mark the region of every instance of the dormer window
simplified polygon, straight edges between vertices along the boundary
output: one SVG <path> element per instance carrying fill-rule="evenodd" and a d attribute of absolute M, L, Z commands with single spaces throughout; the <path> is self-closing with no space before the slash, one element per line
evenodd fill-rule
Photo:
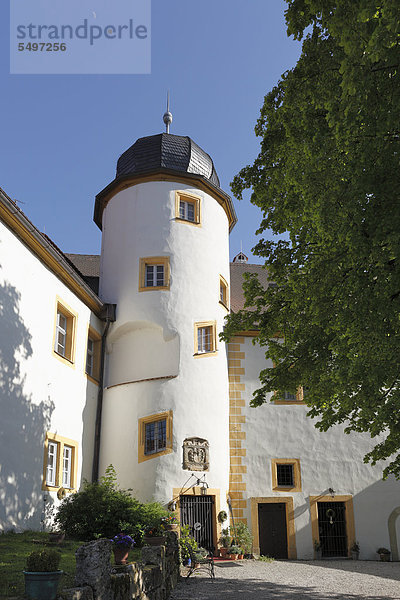
<path fill-rule="evenodd" d="M 239 252 L 233 259 L 233 263 L 246 263 L 248 262 L 248 258 L 243 252 Z"/>

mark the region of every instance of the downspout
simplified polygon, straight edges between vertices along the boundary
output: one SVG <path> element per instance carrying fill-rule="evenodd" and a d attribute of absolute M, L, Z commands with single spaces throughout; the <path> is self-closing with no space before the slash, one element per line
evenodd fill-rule
<path fill-rule="evenodd" d="M 116 304 L 104 304 L 101 319 L 106 322 L 106 324 L 102 335 L 101 346 L 99 385 L 97 403 L 95 427 L 94 450 L 92 472 L 92 482 L 97 482 L 99 475 L 99 462 L 100 454 L 101 432 L 103 398 L 103 396 L 105 361 L 106 339 L 110 325 L 110 323 L 115 322 L 116 318 Z"/>

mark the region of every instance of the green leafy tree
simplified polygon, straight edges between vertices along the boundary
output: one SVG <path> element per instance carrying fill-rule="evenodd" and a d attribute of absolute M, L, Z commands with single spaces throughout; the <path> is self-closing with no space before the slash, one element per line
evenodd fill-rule
<path fill-rule="evenodd" d="M 256 277 L 248 276 L 245 285 L 246 308 L 229 318 L 224 338 L 228 339 L 237 330 L 259 328 L 258 341 L 276 367 L 261 371 L 261 388 L 255 392 L 252 406 L 265 402 L 266 394 L 274 390 L 295 392 L 299 386 L 306 386 L 309 415 L 317 418 L 317 426 L 322 432 L 336 424 L 345 423 L 345 431 L 367 432 L 373 437 L 383 434 L 365 460 L 375 464 L 377 460 L 393 458 L 383 473 L 400 475 L 400 210 L 400 3 L 395 0 L 288 0 L 286 18 L 288 34 L 303 40 L 301 55 L 295 67 L 284 74 L 275 88 L 266 95 L 255 130 L 261 138 L 261 150 L 253 165 L 244 168 L 231 184 L 233 192 L 239 199 L 246 188 L 252 189 L 251 201 L 263 210 L 259 234 L 271 229 L 275 235 L 288 232 L 288 239 L 269 240 L 262 237 L 254 252 L 264 258 L 269 277 L 277 286 L 263 289 Z"/>

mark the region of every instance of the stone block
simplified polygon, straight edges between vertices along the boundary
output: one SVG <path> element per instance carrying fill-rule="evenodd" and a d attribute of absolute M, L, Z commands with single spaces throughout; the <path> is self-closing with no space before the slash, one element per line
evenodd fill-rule
<path fill-rule="evenodd" d="M 86 543 L 76 551 L 76 567 L 75 584 L 77 587 L 82 586 L 90 586 L 93 591 L 93 600 L 112 600 L 111 577 L 111 550 L 112 544 L 110 540 L 103 539 Z"/>
<path fill-rule="evenodd" d="M 164 568 L 165 556 L 165 546 L 144 546 L 142 549 L 142 561 L 144 565 L 156 565 L 162 569 Z"/>
<path fill-rule="evenodd" d="M 85 586 L 86 587 L 72 588 L 68 588 L 61 590 L 58 596 L 60 598 L 63 600 L 93 600 L 93 592 L 91 587 Z"/>

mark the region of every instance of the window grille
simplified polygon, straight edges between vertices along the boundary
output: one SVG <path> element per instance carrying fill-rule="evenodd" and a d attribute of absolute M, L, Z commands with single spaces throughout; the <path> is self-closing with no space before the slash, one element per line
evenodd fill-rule
<path fill-rule="evenodd" d="M 198 353 L 212 352 L 212 327 L 208 326 L 204 327 L 199 327 L 197 331 L 198 335 Z"/>
<path fill-rule="evenodd" d="M 180 199 L 179 208 L 179 214 L 180 218 L 189 221 L 194 222 L 195 220 L 195 208 L 194 203 L 189 202 L 181 200 Z"/>
<path fill-rule="evenodd" d="M 280 486 L 294 487 L 294 471 L 293 464 L 276 464 L 277 476 L 277 485 Z"/>
<path fill-rule="evenodd" d="M 166 449 L 167 442 L 166 437 L 166 419 L 161 420 L 145 424 L 145 455 L 156 453 Z"/>
<path fill-rule="evenodd" d="M 164 265 L 146 265 L 145 286 L 148 287 L 164 287 Z"/>
<path fill-rule="evenodd" d="M 291 393 L 287 391 L 285 391 L 284 394 L 284 400 L 290 402 L 296 402 L 297 400 L 296 394 Z"/>

